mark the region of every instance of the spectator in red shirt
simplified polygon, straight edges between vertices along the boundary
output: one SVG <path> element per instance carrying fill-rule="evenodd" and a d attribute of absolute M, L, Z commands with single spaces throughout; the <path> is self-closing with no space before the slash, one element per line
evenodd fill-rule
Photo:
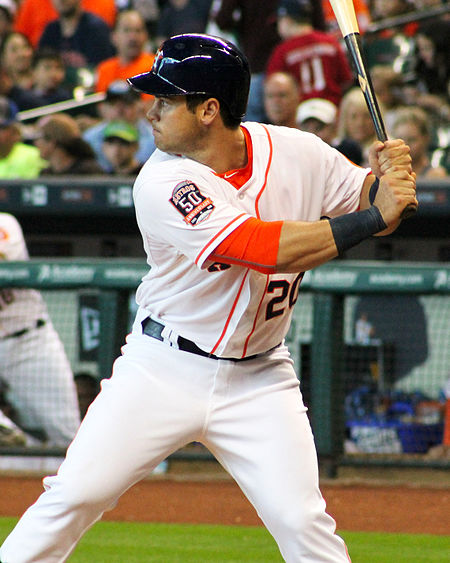
<path fill-rule="evenodd" d="M 311 22 L 313 13 L 311 0 L 280 0 L 277 13 L 278 31 L 282 41 L 273 51 L 267 65 L 267 75 L 278 71 L 291 73 L 298 82 L 300 91 L 300 99 L 321 98 L 328 99 L 338 106 L 343 94 L 353 81 L 353 77 L 347 57 L 340 45 L 332 34 L 320 31 L 314 28 Z"/>

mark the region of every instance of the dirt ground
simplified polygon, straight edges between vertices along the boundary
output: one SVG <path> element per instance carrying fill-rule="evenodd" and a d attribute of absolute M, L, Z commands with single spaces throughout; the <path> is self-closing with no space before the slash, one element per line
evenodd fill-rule
<path fill-rule="evenodd" d="M 404 532 L 450 535 L 450 484 L 448 472 L 436 470 L 426 472 L 410 470 L 354 471 L 344 468 L 334 480 L 321 479 L 321 490 L 327 502 L 328 511 L 337 521 L 338 529 L 356 531 Z M 166 475 L 153 476 L 136 485 L 123 495 L 115 509 L 105 515 L 103 519 L 114 520 L 247 525 L 262 525 L 256 512 L 235 484 L 216 463 L 198 464 L 191 462 L 172 462 Z M 12 475 L 2 474 L 0 478 L 0 516 L 19 516 L 37 497 L 42 491 L 41 476 Z"/>

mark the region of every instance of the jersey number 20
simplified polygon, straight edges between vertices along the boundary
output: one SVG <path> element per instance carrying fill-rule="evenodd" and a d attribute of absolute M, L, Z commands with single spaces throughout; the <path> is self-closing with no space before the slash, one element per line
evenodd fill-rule
<path fill-rule="evenodd" d="M 291 308 L 295 305 L 298 297 L 299 286 L 305 272 L 301 272 L 294 280 L 291 285 L 287 280 L 274 280 L 270 281 L 267 289 L 267 293 L 277 293 L 269 302 L 266 309 L 266 320 L 282 315 L 283 315 L 286 306 L 284 303 L 288 298 L 288 307 Z"/>

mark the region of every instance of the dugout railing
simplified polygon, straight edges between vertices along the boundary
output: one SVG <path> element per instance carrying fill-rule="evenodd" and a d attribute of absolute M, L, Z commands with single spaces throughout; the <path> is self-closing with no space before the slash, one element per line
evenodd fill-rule
<path fill-rule="evenodd" d="M 450 468 L 449 458 L 430 455 L 443 441 L 445 422 L 445 387 L 450 374 L 450 266 L 445 263 L 411 263 L 334 261 L 304 275 L 298 298 L 289 299 L 294 311 L 292 326 L 287 338 L 309 412 L 320 459 L 331 477 L 340 465 L 379 465 Z M 48 259 L 19 262 L 0 263 L 0 288 L 32 288 L 41 291 L 49 309 L 50 316 L 64 344 L 74 372 L 89 371 L 100 379 L 110 376 L 112 365 L 130 328 L 134 311 L 134 292 L 148 269 L 143 259 L 90 259 L 64 260 Z M 62 455 L 62 451 L 32 448 L 1 447 L 0 455 Z M 209 453 L 199 448 L 187 448 L 173 455 L 178 458 L 211 459 Z"/>

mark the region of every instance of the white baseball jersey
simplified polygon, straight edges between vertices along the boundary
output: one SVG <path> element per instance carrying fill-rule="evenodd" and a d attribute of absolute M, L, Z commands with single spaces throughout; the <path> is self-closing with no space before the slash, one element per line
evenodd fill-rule
<path fill-rule="evenodd" d="M 250 217 L 257 217 L 264 221 L 290 220 L 317 221 L 323 216 L 332 217 L 357 210 L 362 186 L 369 170 L 356 167 L 337 151 L 313 135 L 295 129 L 250 123 L 244 123 L 252 139 L 254 157 L 251 178 L 238 190 L 208 167 L 192 160 L 156 151 L 143 168 L 135 182 L 134 193 L 138 223 L 151 269 L 138 288 L 137 301 L 141 308 L 138 321 L 149 315 L 159 320 L 175 333 L 193 341 L 205 351 L 224 357 L 242 357 L 264 352 L 280 343 L 288 330 L 302 275 L 280 273 L 268 275 L 240 266 L 222 266 L 209 259 L 210 254 L 231 232 Z"/>
<path fill-rule="evenodd" d="M 12 289 L 0 287 L 0 339 L 22 329 L 34 326 L 37 319 L 47 320 L 48 316 L 46 307 L 41 296 L 37 291 L 29 289 Z M 0 260 L 17 261 L 28 260 L 28 253 L 21 228 L 16 218 L 7 213 L 0 213 Z"/>

